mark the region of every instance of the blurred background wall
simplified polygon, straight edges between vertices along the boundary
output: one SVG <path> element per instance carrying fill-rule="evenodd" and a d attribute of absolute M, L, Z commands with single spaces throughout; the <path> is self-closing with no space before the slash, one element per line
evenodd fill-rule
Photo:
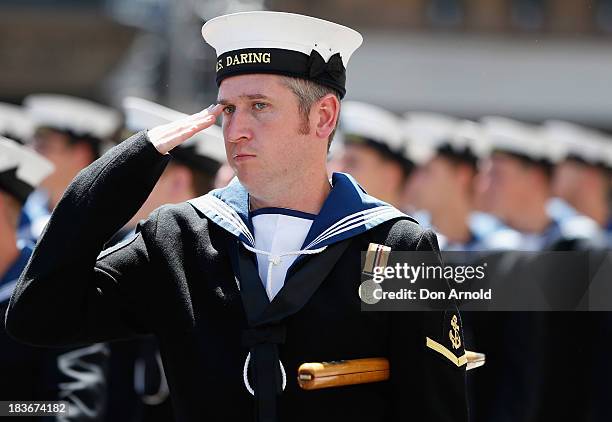
<path fill-rule="evenodd" d="M 365 44 L 353 57 L 348 72 L 348 98 L 373 102 L 395 111 L 424 110 L 448 113 L 467 118 L 490 114 L 501 114 L 529 121 L 562 118 L 610 130 L 612 125 L 612 0 L 242 0 L 0 0 L 0 101 L 19 103 L 24 96 L 33 92 L 55 92 L 87 97 L 116 106 L 124 95 L 139 95 L 188 112 L 198 110 L 215 100 L 214 52 L 200 37 L 200 27 L 205 20 L 227 12 L 264 9 L 303 13 L 335 21 L 354 27 L 364 34 Z"/>

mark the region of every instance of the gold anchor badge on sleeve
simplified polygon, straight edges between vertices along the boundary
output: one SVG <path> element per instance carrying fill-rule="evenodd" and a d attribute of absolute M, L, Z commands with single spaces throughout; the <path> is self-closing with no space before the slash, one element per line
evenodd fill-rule
<path fill-rule="evenodd" d="M 465 365 L 468 361 L 468 357 L 465 352 L 461 356 L 457 356 L 450 350 L 442 344 L 429 337 L 426 337 L 426 346 L 442 355 L 458 367 Z M 461 348 L 462 343 L 460 329 L 459 320 L 456 314 L 453 314 L 450 321 L 451 328 L 448 333 L 453 350 L 457 350 Z"/>
<path fill-rule="evenodd" d="M 464 350 L 462 356 L 457 356 L 450 350 L 443 345 L 437 342 L 430 337 L 426 337 L 426 346 L 443 356 L 458 367 L 466 365 L 466 370 L 471 370 L 484 365 L 486 360 L 485 354 L 468 350 Z M 456 350 L 460 349 L 462 345 L 461 334 L 460 330 L 459 319 L 457 315 L 453 314 L 450 320 L 450 324 L 451 328 L 448 333 L 452 348 Z"/>
<path fill-rule="evenodd" d="M 451 320 L 451 324 L 452 330 L 449 330 L 449 336 L 453 349 L 459 349 L 461 346 L 461 339 L 457 315 L 453 315 Z"/>

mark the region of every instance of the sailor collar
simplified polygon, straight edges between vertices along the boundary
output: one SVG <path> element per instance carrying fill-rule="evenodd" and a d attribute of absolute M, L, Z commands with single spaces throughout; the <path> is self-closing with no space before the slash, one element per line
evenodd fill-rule
<path fill-rule="evenodd" d="M 387 221 L 398 218 L 407 218 L 407 216 L 392 206 L 369 195 L 365 191 L 355 180 L 352 176 L 344 173 L 334 173 L 331 180 L 332 188 L 319 213 L 315 218 L 302 246 L 302 250 L 309 250 L 321 248 L 361 234 Z M 255 245 L 254 232 L 249 216 L 249 194 L 236 177 L 227 187 L 211 191 L 210 193 L 188 201 L 195 208 L 213 222 L 236 237 L 244 243 L 252 247 Z"/>

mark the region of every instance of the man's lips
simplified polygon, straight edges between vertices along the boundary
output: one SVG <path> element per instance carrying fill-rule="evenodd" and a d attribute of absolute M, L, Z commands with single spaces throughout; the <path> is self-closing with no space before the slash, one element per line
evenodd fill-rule
<path fill-rule="evenodd" d="M 253 154 L 241 153 L 237 153 L 232 156 L 232 157 L 234 160 L 238 160 L 238 161 L 250 158 L 254 158 L 256 156 Z"/>

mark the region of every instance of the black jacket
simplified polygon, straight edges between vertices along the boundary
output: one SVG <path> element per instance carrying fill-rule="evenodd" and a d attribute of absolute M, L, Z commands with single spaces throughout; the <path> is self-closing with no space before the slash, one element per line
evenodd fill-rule
<path fill-rule="evenodd" d="M 38 345 L 76 345 L 152 333 L 157 336 L 178 421 L 253 421 L 255 401 L 243 383 L 243 367 L 249 349 L 244 342 L 244 330 L 258 324 L 244 311 L 253 306 L 248 280 L 258 278 L 253 255 L 240 246 L 235 237 L 204 216 L 188 203 L 163 207 L 152 213 L 132 240 L 100 253 L 106 241 L 135 213 L 147 197 L 167 163 L 168 156 L 160 155 L 142 131 L 111 150 L 75 178 L 57 207 L 11 299 L 6 321 L 8 331 L 19 340 Z M 285 329 L 284 339 L 271 341 L 278 344 L 278 355 L 287 373 L 287 387 L 277 400 L 278 420 L 285 421 L 383 421 L 417 420 L 458 422 L 466 420 L 465 365 L 459 367 L 424 344 L 427 336 L 449 347 L 445 312 L 362 312 L 357 290 L 360 283 L 360 254 L 371 242 L 384 243 L 396 250 L 438 250 L 435 235 L 405 218 L 384 223 L 318 255 L 304 259 L 287 278 L 285 286 L 321 277 L 321 283 L 306 303 L 295 305 L 289 296 L 274 301 L 268 307 L 293 306 L 280 321 Z M 297 369 L 301 363 L 382 356 L 390 360 L 392 378 L 386 382 L 311 391 L 301 390 L 297 383 Z M 324 272 L 319 266 L 334 253 L 338 255 Z"/>

